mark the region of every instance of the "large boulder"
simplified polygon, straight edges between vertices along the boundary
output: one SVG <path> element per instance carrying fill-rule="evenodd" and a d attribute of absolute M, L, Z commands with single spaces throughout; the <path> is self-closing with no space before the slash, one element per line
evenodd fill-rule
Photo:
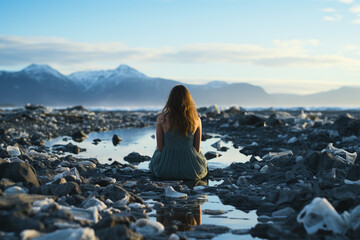
<path fill-rule="evenodd" d="M 304 163 L 308 169 L 309 169 L 315 174 L 321 171 L 322 170 L 330 170 L 333 168 L 343 169 L 349 165 L 343 161 L 340 160 L 331 153 L 329 152 L 322 152 L 312 151 L 314 152 L 310 152 L 306 157 L 305 156 Z"/>
<path fill-rule="evenodd" d="M 1 178 L 7 178 L 15 182 L 26 182 L 32 184 L 37 187 L 39 186 L 39 183 L 36 172 L 33 167 L 29 164 L 24 162 L 16 162 L 12 163 L 6 163 L 0 164 L 0 174 Z"/>

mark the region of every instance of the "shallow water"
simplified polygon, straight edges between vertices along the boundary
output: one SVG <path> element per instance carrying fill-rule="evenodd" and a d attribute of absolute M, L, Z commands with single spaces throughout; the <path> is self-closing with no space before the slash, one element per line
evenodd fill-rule
<path fill-rule="evenodd" d="M 68 136 L 64 136 L 53 139 L 46 142 L 46 147 L 51 147 L 55 144 L 66 144 L 71 143 L 87 150 L 76 155 L 70 154 L 82 158 L 97 158 L 100 163 L 111 163 L 115 160 L 122 163 L 128 163 L 122 159 L 131 152 L 137 152 L 142 155 L 152 156 L 156 146 L 155 131 L 155 126 L 141 128 L 118 129 L 106 132 L 93 132 L 89 134 L 87 139 L 79 143 L 74 141 Z M 250 157 L 246 156 L 239 152 L 240 149 L 234 149 L 232 142 L 225 142 L 223 140 L 221 145 L 230 148 L 225 152 L 217 151 L 223 156 L 209 160 L 208 163 L 210 169 L 227 167 L 233 162 L 244 162 L 248 161 Z M 220 135 L 214 134 L 208 134 L 214 137 L 201 142 L 201 150 L 204 154 L 209 151 L 216 151 L 212 144 L 220 140 Z M 114 146 L 112 142 L 112 138 L 115 133 L 117 135 L 123 139 L 118 146 Z M 138 165 L 138 169 L 148 169 L 148 162 L 143 162 Z M 95 139 L 101 139 L 101 141 L 96 146 L 93 141 Z M 63 153 L 67 155 L 71 153 Z"/>
<path fill-rule="evenodd" d="M 150 198 L 144 202 L 150 203 L 154 201 L 161 201 L 165 205 L 162 211 L 158 211 L 154 210 L 148 213 L 150 219 L 152 220 L 161 222 L 165 226 L 170 226 L 172 221 L 180 221 L 185 229 L 179 228 L 179 231 L 183 231 L 194 230 L 194 227 L 198 225 L 212 225 L 229 227 L 230 231 L 226 233 L 218 235 L 211 239 L 243 239 L 247 240 L 260 239 L 253 237 L 249 234 L 238 235 L 230 232 L 234 230 L 242 230 L 246 231 L 255 226 L 258 222 L 256 212 L 255 210 L 248 212 L 241 211 L 230 205 L 224 205 L 217 195 L 199 193 L 198 195 L 188 197 L 188 199 L 165 199 L 167 198 L 156 199 Z M 205 210 L 223 210 L 225 213 L 217 215 L 211 215 L 206 213 Z M 209 181 L 207 185 L 211 186 L 215 186 L 222 183 L 222 181 Z M 190 239 L 197 239 L 196 237 Z"/>
<path fill-rule="evenodd" d="M 72 140 L 71 137 L 65 136 L 50 140 L 46 143 L 46 147 L 51 147 L 55 144 L 65 144 L 72 143 L 87 150 L 78 154 L 70 154 L 80 158 L 97 158 L 100 163 L 111 163 L 115 160 L 122 163 L 128 163 L 122 159 L 131 152 L 137 152 L 142 155 L 146 155 L 151 157 L 155 149 L 156 144 L 155 133 L 155 126 L 141 128 L 120 129 L 106 132 L 94 132 L 89 134 L 87 139 L 80 143 Z M 178 206 L 183 207 L 186 205 L 196 203 L 198 204 L 198 214 L 200 217 L 201 224 L 210 224 L 229 227 L 230 230 L 245 229 L 249 229 L 257 224 L 257 216 L 254 210 L 248 213 L 238 210 L 232 206 L 222 204 L 218 196 L 206 194 L 202 195 L 200 194 L 183 202 L 179 201 L 177 206 L 173 210 L 170 205 L 165 205 L 174 212 Z M 209 169 L 218 168 L 223 168 L 228 166 L 233 162 L 244 162 L 248 161 L 250 157 L 246 156 L 239 152 L 240 149 L 234 148 L 232 142 L 228 142 L 222 141 L 221 145 L 230 148 L 225 152 L 218 151 L 211 145 L 221 139 L 221 135 L 206 133 L 213 137 L 201 142 L 201 150 L 204 154 L 209 151 L 214 151 L 219 152 L 223 156 L 208 160 Z M 244 235 L 236 235 L 229 232 L 224 234 L 218 235 L 212 239 L 257 239 L 248 234 Z M 223 210 L 226 212 L 219 216 L 210 215 L 202 213 L 203 209 L 218 210 Z M 118 146 L 114 146 L 112 142 L 112 138 L 115 133 L 123 139 Z M 155 210 L 149 213 L 150 219 L 159 221 L 159 215 Z M 206 184 L 210 186 L 216 186 L 224 181 L 210 181 Z M 148 169 L 148 162 L 144 162 L 137 165 L 141 169 Z M 102 139 L 96 146 L 93 139 Z M 185 215 L 184 208 L 179 213 L 180 216 Z M 67 155 L 71 153 L 63 153 Z"/>

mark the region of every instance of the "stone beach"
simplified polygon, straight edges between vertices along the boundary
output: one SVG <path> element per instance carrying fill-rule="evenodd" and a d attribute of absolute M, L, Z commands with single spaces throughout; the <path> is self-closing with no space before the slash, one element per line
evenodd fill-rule
<path fill-rule="evenodd" d="M 221 142 L 231 141 L 237 150 L 251 159 L 246 162 L 238 162 L 236 158 L 230 166 L 225 168 L 210 168 L 209 178 L 198 182 L 172 181 L 162 181 L 153 177 L 148 170 L 138 169 L 135 164 L 148 161 L 152 157 L 129 151 L 125 164 L 117 161 L 102 164 L 95 158 L 80 158 L 75 155 L 87 150 L 71 143 L 55 146 L 51 149 L 44 143 L 49 139 L 60 137 L 72 138 L 76 142 L 82 142 L 90 133 L 125 128 L 141 128 L 154 125 L 157 113 L 152 111 L 90 111 L 81 106 L 64 109 L 55 109 L 29 104 L 23 108 L 0 111 L 0 239 L 174 239 L 205 239 L 235 237 L 249 239 L 360 239 L 360 111 L 331 111 L 279 110 L 270 109 L 251 111 L 237 107 L 220 110 L 215 106 L 198 108 L 203 127 L 203 140 L 213 137 L 207 133 L 221 134 L 221 140 L 213 144 L 213 151 L 203 152 L 211 162 L 228 150 Z M 199 209 L 204 195 L 218 196 L 222 203 L 246 212 L 256 210 L 258 222 L 253 227 L 233 229 L 222 223 L 225 211 L 221 209 Z M 201 224 L 201 214 L 218 218 L 217 225 Z M 114 136 L 110 141 L 121 146 L 122 136 Z M 208 181 L 220 183 L 212 186 Z M 93 144 L 103 141 L 98 138 Z"/>

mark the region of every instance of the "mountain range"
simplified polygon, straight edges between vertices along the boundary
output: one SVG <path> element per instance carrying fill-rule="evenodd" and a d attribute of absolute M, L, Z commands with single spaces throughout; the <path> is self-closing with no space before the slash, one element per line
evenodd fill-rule
<path fill-rule="evenodd" d="M 61 106 L 74 105 L 120 107 L 140 107 L 163 106 L 172 87 L 178 84 L 183 84 L 188 88 L 198 106 L 206 106 L 216 104 L 222 106 L 236 105 L 250 107 L 267 107 L 271 106 L 278 107 L 307 106 L 318 107 L 322 106 L 343 107 L 358 107 L 360 102 L 359 88 L 349 87 L 344 87 L 334 90 L 306 95 L 284 94 L 269 94 L 261 87 L 246 83 L 229 83 L 222 81 L 213 81 L 206 84 L 184 84 L 178 81 L 161 78 L 155 78 L 149 77 L 133 68 L 123 64 L 114 70 L 84 71 L 76 72 L 68 75 L 64 75 L 47 65 L 32 64 L 22 70 L 17 72 L 0 71 L 0 104 L 24 105 L 28 103 L 37 104 L 43 104 L 49 106 Z"/>

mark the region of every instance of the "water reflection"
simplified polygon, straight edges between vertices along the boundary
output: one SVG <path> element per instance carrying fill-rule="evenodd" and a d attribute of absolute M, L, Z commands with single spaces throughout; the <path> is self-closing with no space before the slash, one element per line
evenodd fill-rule
<path fill-rule="evenodd" d="M 191 227 L 201 225 L 201 210 L 200 201 L 195 201 L 193 202 L 188 202 L 180 204 L 172 202 L 166 203 L 163 208 L 157 210 L 157 215 L 156 220 L 161 223 L 166 227 L 170 226 L 175 225 L 177 226 L 179 231 L 186 231 L 191 230 Z"/>

